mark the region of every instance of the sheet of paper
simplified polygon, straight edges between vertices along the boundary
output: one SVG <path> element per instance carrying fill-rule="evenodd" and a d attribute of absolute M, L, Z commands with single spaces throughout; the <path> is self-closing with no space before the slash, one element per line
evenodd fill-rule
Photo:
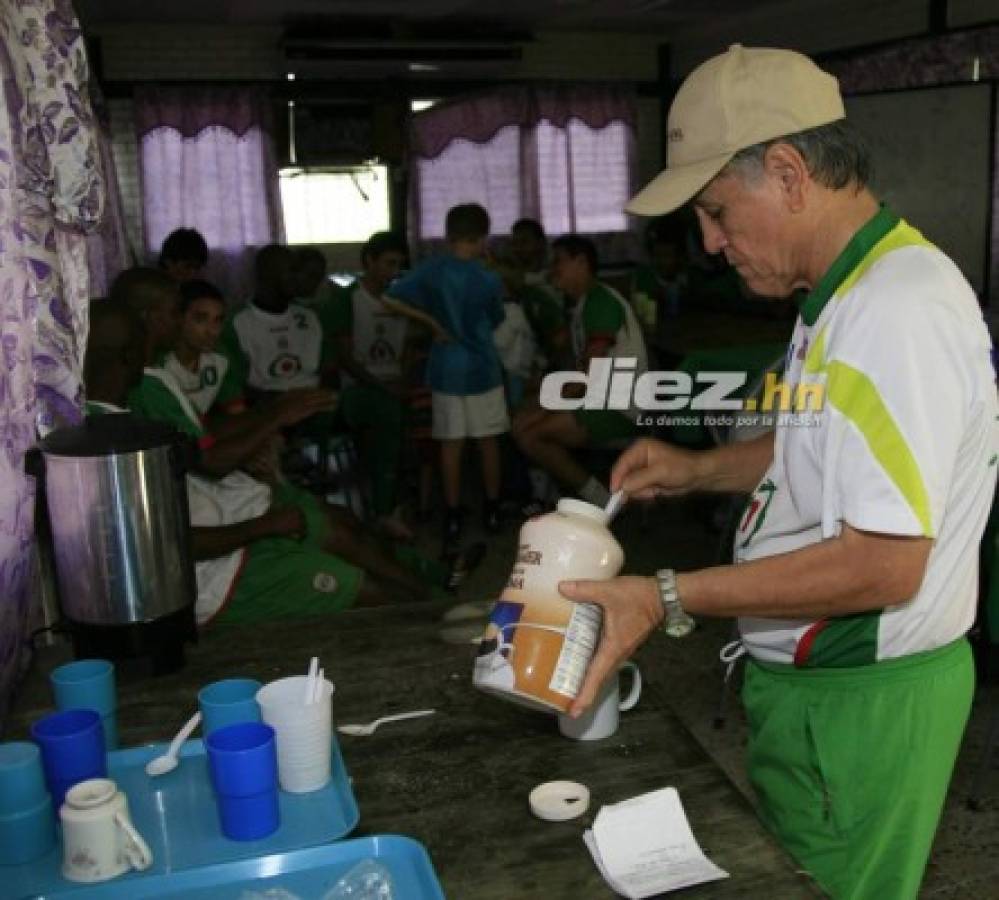
<path fill-rule="evenodd" d="M 617 882 L 609 873 L 604 864 L 591 829 L 584 831 L 583 839 L 601 875 L 609 886 L 618 894 L 626 897 L 630 896 L 624 887 Z"/>
<path fill-rule="evenodd" d="M 665 788 L 616 804 L 602 807 L 584 840 L 605 880 L 618 894 L 637 900 L 699 883 L 729 877 L 727 873 L 705 857 L 692 833 L 677 792 L 674 788 Z"/>

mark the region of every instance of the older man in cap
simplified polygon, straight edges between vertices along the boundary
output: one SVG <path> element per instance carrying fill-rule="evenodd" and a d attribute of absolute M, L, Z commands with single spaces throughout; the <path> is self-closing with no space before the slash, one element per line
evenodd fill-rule
<path fill-rule="evenodd" d="M 657 216 L 692 200 L 709 253 L 723 253 L 754 293 L 777 298 L 806 290 L 787 356 L 786 381 L 821 393 L 825 402 L 806 424 L 790 420 L 756 441 L 694 453 L 646 439 L 624 452 L 612 472 L 612 487 L 639 499 L 707 491 L 745 492 L 751 496 L 734 541 L 736 564 L 680 573 L 664 567 L 653 576 L 562 584 L 564 596 L 604 607 L 604 634 L 574 708 L 576 716 L 591 703 L 603 679 L 661 624 L 674 637 L 690 632 L 695 616 L 737 616 L 748 661 L 743 697 L 750 725 L 748 769 L 765 821 L 800 864 L 835 898 L 909 898 L 918 892 L 973 694 L 973 664 L 965 634 L 974 620 L 978 546 L 996 485 L 997 400 L 988 334 L 972 290 L 951 260 L 870 193 L 867 154 L 848 127 L 836 80 L 795 52 L 734 46 L 693 71 L 677 94 L 668 121 L 669 167 L 631 201 L 630 212 Z"/>

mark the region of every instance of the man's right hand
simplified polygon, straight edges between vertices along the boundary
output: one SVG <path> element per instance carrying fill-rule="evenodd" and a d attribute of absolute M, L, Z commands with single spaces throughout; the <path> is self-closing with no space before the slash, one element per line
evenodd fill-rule
<path fill-rule="evenodd" d="M 611 471 L 610 486 L 612 493 L 623 489 L 630 498 L 650 500 L 660 496 L 679 496 L 697 489 L 700 485 L 703 473 L 703 460 L 701 454 L 680 448 L 652 439 L 643 439 L 633 443 L 619 458 Z"/>
<path fill-rule="evenodd" d="M 290 427 L 316 414 L 331 411 L 336 408 L 338 397 L 336 392 L 320 388 L 304 388 L 290 390 L 274 401 L 273 408 L 274 415 L 281 427 Z"/>
<path fill-rule="evenodd" d="M 307 526 L 304 514 L 299 507 L 292 505 L 280 505 L 270 508 L 261 518 L 262 529 L 267 537 L 284 537 L 300 541 L 306 536 Z"/>

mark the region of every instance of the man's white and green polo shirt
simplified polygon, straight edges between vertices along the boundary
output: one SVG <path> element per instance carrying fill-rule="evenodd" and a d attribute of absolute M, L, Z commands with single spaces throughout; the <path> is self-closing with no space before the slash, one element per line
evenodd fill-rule
<path fill-rule="evenodd" d="M 997 398 L 990 339 L 974 293 L 953 262 L 906 223 L 883 207 L 854 237 L 803 303 L 788 352 L 786 379 L 792 385 L 821 385 L 825 404 L 812 422 L 790 420 L 778 424 L 773 462 L 748 503 L 734 542 L 738 562 L 790 552 L 838 535 L 844 523 L 862 531 L 932 538 L 933 544 L 922 586 L 910 601 L 876 612 L 810 621 L 741 618 L 742 642 L 756 659 L 807 666 L 855 666 L 937 648 L 965 634 L 974 620 L 978 583 L 978 544 L 996 488 Z"/>

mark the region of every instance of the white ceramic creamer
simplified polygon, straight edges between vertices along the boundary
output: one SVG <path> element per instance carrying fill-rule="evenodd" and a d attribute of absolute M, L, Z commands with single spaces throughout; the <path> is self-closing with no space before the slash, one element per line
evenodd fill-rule
<path fill-rule="evenodd" d="M 598 606 L 567 601 L 558 591 L 559 581 L 580 579 L 603 580 L 614 577 L 623 566 L 624 552 L 606 526 L 606 516 L 602 508 L 579 500 L 562 499 L 553 513 L 528 520 L 521 529 L 516 560 L 504 591 L 491 612 L 489 624 L 479 646 L 472 681 L 477 688 L 531 708 L 564 713 L 578 693 L 600 636 L 602 613 Z"/>

